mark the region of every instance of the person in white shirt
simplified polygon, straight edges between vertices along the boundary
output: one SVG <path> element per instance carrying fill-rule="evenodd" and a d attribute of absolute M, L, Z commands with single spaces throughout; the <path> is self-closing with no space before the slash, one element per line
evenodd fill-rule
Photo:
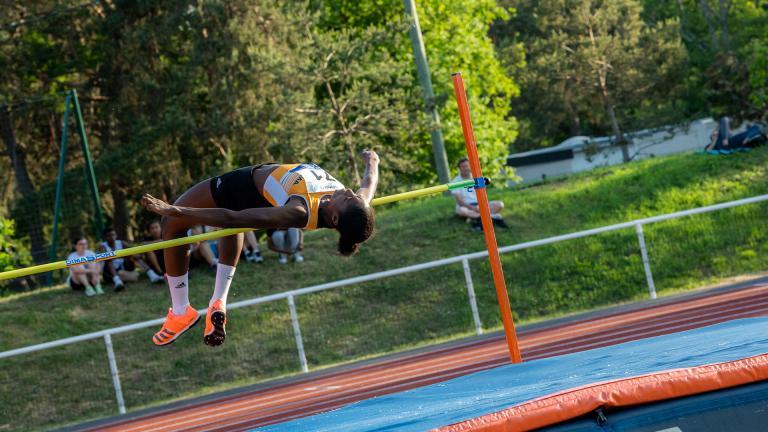
<path fill-rule="evenodd" d="M 69 276 L 66 283 L 74 290 L 84 290 L 86 296 L 93 296 L 99 294 L 104 294 L 101 284 L 102 263 L 98 262 L 93 262 L 69 267 Z M 73 244 L 74 251 L 68 256 L 67 260 L 70 260 L 87 256 L 95 255 L 94 252 L 88 249 L 88 240 L 83 236 L 75 237 Z"/>
<path fill-rule="evenodd" d="M 473 228 L 477 231 L 482 231 L 482 226 L 480 220 L 480 214 L 478 206 L 478 202 L 474 186 L 468 186 L 463 188 L 453 190 L 452 193 L 456 201 L 455 211 L 458 216 L 467 219 L 472 222 Z M 504 228 L 508 228 L 500 213 L 504 206 L 503 201 L 489 201 L 491 215 L 494 225 Z M 472 179 L 472 172 L 467 158 L 461 158 L 457 164 L 460 173 L 451 181 L 456 182 Z"/>
<path fill-rule="evenodd" d="M 124 258 L 116 258 L 105 262 L 103 269 L 104 271 L 103 276 L 114 283 L 114 291 L 118 292 L 124 290 L 125 286 L 124 282 L 136 282 L 139 276 L 136 270 L 137 263 L 146 273 L 152 283 L 164 281 L 163 277 L 159 275 L 147 264 L 139 257 L 133 256 L 129 256 Z M 101 244 L 101 250 L 105 252 L 115 252 L 132 246 L 131 242 L 124 240 L 118 240 L 115 228 L 109 227 L 102 232 L 103 240 Z"/>

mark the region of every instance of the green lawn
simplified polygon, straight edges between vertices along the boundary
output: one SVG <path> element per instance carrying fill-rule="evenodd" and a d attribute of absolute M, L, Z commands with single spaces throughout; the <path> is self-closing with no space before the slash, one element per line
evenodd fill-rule
<path fill-rule="evenodd" d="M 751 152 L 729 156 L 679 155 L 602 169 L 526 188 L 489 191 L 493 199 L 504 199 L 509 230 L 496 230 L 500 246 L 721 202 L 768 193 L 768 148 Z M 472 333 L 473 327 L 461 266 L 457 264 L 296 298 L 310 369 Z M 300 371 L 286 301 L 233 310 L 229 316 L 227 344 L 217 350 L 203 346 L 201 325 L 169 347 L 160 350 L 150 343 L 154 328 L 113 337 L 126 402 L 129 411 Z M 483 235 L 472 232 L 467 224 L 452 216 L 452 198 L 437 196 L 378 208 L 376 235 L 355 258 L 347 259 L 334 255 L 336 236 L 331 232 L 310 232 L 306 237 L 305 263 L 280 266 L 275 255 L 265 251 L 266 264 L 240 264 L 230 295 L 230 302 L 484 249 Z M 518 323 L 644 298 L 647 288 L 634 228 L 503 255 L 503 261 L 512 307 Z M 0 361 L 0 430 L 36 430 L 117 413 L 103 341 L 97 340 Z M 768 231 L 762 222 L 767 205 L 759 204 L 644 227 L 656 285 L 660 295 L 717 281 L 722 278 L 765 270 Z M 133 284 L 126 292 L 88 298 L 60 287 L 0 298 L 0 351 L 160 317 L 170 305 L 166 286 Z M 471 263 L 483 327 L 496 328 L 501 324 L 487 260 L 475 260 Z M 194 269 L 191 280 L 191 300 L 195 307 L 204 307 L 212 290 L 213 276 L 209 270 Z"/>

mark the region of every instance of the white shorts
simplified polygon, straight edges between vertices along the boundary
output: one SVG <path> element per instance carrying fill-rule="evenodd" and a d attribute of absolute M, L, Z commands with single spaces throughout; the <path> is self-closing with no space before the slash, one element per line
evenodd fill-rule
<path fill-rule="evenodd" d="M 463 206 L 461 206 L 457 204 L 455 208 L 455 212 L 458 213 L 462 207 Z M 468 203 L 471 205 L 478 206 L 478 203 Z"/>

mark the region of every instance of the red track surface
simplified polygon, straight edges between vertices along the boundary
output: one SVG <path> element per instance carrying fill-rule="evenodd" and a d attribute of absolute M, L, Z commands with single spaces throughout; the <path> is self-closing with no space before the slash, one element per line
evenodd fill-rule
<path fill-rule="evenodd" d="M 508 363 L 509 357 L 505 342 L 501 336 L 386 360 L 274 386 L 227 396 L 214 400 L 156 412 L 138 418 L 100 425 L 89 430 L 133 432 L 183 431 L 241 431 L 326 411 L 360 400 L 431 384 Z M 685 300 L 680 300 L 627 312 L 595 316 L 535 330 L 519 332 L 520 346 L 524 361 L 581 351 L 643 338 L 682 331 L 735 319 L 768 314 L 768 284 Z"/>

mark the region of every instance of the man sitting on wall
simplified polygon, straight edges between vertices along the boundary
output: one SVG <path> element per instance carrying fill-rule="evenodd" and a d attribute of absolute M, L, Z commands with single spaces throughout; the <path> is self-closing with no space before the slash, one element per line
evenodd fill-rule
<path fill-rule="evenodd" d="M 453 190 L 452 193 L 456 201 L 456 205 L 455 212 L 459 217 L 466 218 L 471 221 L 473 229 L 478 232 L 482 230 L 477 198 L 474 186 L 469 186 L 462 188 Z M 504 228 L 508 228 L 500 213 L 504 206 L 503 201 L 489 201 L 489 205 L 492 219 L 494 225 Z M 472 175 L 470 165 L 467 158 L 461 158 L 457 165 L 460 174 L 451 181 L 456 182 L 472 179 Z"/>

